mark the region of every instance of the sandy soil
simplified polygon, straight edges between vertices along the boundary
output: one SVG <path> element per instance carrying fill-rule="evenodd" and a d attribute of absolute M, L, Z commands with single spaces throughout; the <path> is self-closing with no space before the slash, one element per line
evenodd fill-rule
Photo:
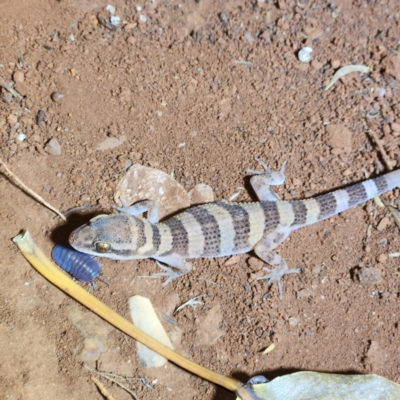
<path fill-rule="evenodd" d="M 155 388 L 151 391 L 140 381 L 125 382 L 142 399 L 231 399 L 235 396 L 171 365 L 157 370 L 145 370 L 138 365 L 134 341 L 95 318 L 39 275 L 24 259 L 10 239 L 26 228 L 49 255 L 54 244 L 67 239 L 69 233 L 98 212 L 112 212 L 113 194 L 128 165 L 137 163 L 174 173 L 177 180 L 188 190 L 200 182 L 212 186 L 217 199 L 227 199 L 244 187 L 237 201 L 255 200 L 248 186 L 247 168 L 258 169 L 253 157 L 260 157 L 275 169 L 287 160 L 287 182 L 276 191 L 285 199 L 307 198 L 384 172 L 386 167 L 368 132 L 375 131 L 394 166 L 400 167 L 400 84 L 400 13 L 397 1 L 222 1 L 200 0 L 128 2 L 117 0 L 113 4 L 122 21 L 114 31 L 98 22 L 109 17 L 105 1 L 5 0 L 0 7 L 0 78 L 9 83 L 24 97 L 20 100 L 1 88 L 0 114 L 1 156 L 16 174 L 56 207 L 64 211 L 81 205 L 98 204 L 99 210 L 72 214 L 65 225 L 1 174 L 0 179 L 0 210 L 2 230 L 0 312 L 0 397 L 10 399 L 103 399 L 82 365 L 83 338 L 75 315 L 101 326 L 104 341 L 102 351 L 86 361 L 90 367 L 117 374 L 143 378 Z M 173 324 L 161 318 L 178 351 L 209 368 L 243 380 L 261 373 L 269 379 L 294 371 L 305 370 L 353 373 L 376 373 L 400 383 L 399 259 L 388 255 L 400 252 L 399 231 L 387 209 L 372 202 L 292 234 L 278 250 L 291 267 L 301 267 L 301 274 L 284 278 L 284 300 L 280 300 L 276 285 L 267 290 L 265 283 L 255 280 L 263 266 L 251 253 L 230 262 L 226 259 L 196 260 L 193 272 L 165 287 L 160 280 L 139 278 L 158 271 L 153 260 L 125 262 L 101 260 L 102 272 L 110 287 L 99 282 L 96 296 L 128 318 L 128 297 L 136 293 L 150 298 L 159 314 L 173 318 Z M 362 63 L 373 68 L 372 74 L 350 73 L 327 91 L 323 90 L 339 66 Z M 189 307 L 172 317 L 174 308 L 195 295 L 203 295 L 204 306 Z M 313 47 L 311 63 L 300 63 L 296 55 L 303 46 Z M 118 400 L 131 398 L 123 389 L 101 380 Z M 97 150 L 108 137 L 122 141 L 118 147 Z M 382 279 L 359 279 L 367 267 L 373 268 Z M 43 149 L 53 137 L 60 145 L 52 155 Z M 398 188 L 383 198 L 398 206 Z M 264 356 L 261 352 L 273 342 L 276 350 Z M 36 115 L 43 110 L 40 127 Z"/>

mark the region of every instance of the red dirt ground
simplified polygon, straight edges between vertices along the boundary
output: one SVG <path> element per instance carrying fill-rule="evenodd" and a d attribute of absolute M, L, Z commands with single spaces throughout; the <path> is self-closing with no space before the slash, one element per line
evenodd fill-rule
<path fill-rule="evenodd" d="M 112 4 L 123 22 L 113 31 L 99 24 L 99 17 L 108 18 L 105 1 L 4 0 L 0 12 L 0 78 L 10 84 L 24 97 L 21 101 L 2 89 L 0 95 L 1 157 L 20 178 L 52 204 L 63 211 L 86 204 L 99 204 L 101 212 L 112 212 L 114 190 L 131 162 L 170 172 L 188 190 L 200 182 L 212 186 L 217 200 L 230 198 L 241 187 L 249 189 L 247 168 L 259 168 L 253 157 L 260 157 L 275 169 L 287 160 L 286 183 L 276 190 L 283 199 L 308 198 L 385 172 L 385 164 L 369 133 L 376 133 L 395 168 L 400 167 L 400 54 L 400 12 L 397 1 L 235 1 L 188 0 L 127 2 L 118 0 Z M 128 318 L 128 297 L 138 293 L 150 298 L 159 315 L 173 317 L 174 325 L 161 318 L 177 350 L 204 366 L 242 380 L 261 373 L 269 379 L 294 371 L 307 370 L 347 373 L 375 373 L 400 383 L 400 295 L 398 258 L 388 256 L 400 252 L 399 230 L 386 208 L 370 203 L 292 234 L 278 250 L 292 268 L 302 267 L 302 273 L 284 278 L 284 299 L 280 300 L 276 285 L 267 290 L 264 282 L 255 280 L 263 265 L 252 255 L 242 255 L 234 266 L 225 259 L 195 260 L 193 272 L 165 287 L 160 280 L 138 278 L 158 271 L 153 260 L 122 262 L 101 259 L 102 273 L 111 286 L 99 283 L 95 296 Z M 86 222 L 94 214 L 76 213 L 65 224 L 2 175 L 0 179 L 0 212 L 2 224 L 0 314 L 0 397 L 8 399 L 103 399 L 79 359 L 83 339 L 70 317 L 73 309 L 89 320 L 95 318 L 33 270 L 10 239 L 26 228 L 47 254 L 76 227 Z M 155 388 L 151 391 L 139 381 L 125 382 L 142 399 L 231 399 L 235 396 L 170 364 L 158 370 L 143 370 L 137 362 L 135 341 L 109 326 L 105 350 L 97 361 L 87 362 L 93 369 L 144 378 Z M 340 66 L 362 64 L 372 67 L 371 74 L 350 73 L 326 92 L 324 88 Z M 188 307 L 172 316 L 175 307 L 196 295 L 203 295 L 204 306 Z M 108 137 L 127 137 L 121 146 L 102 151 L 95 149 Z M 366 267 L 374 267 L 382 277 L 381 283 L 360 279 Z M 296 52 L 306 45 L 313 48 L 311 64 L 300 63 Z M 102 378 L 104 384 L 118 400 L 132 398 L 126 392 Z M 43 149 L 52 137 L 61 143 L 61 155 L 50 155 Z M 398 188 L 382 197 L 396 206 L 400 205 Z M 237 201 L 255 200 L 253 194 L 243 189 Z M 57 91 L 66 96 L 56 103 L 50 96 Z M 262 351 L 273 342 L 277 348 L 264 356 Z M 40 128 L 35 120 L 40 109 L 44 111 Z"/>

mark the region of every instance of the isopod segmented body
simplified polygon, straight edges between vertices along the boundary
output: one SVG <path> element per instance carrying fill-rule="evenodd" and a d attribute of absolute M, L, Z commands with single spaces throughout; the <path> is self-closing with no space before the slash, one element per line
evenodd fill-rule
<path fill-rule="evenodd" d="M 56 245 L 52 251 L 52 258 L 61 268 L 69 273 L 77 279 L 83 282 L 91 282 L 100 275 L 100 267 L 96 260 L 87 254 L 76 251 L 68 245 Z"/>

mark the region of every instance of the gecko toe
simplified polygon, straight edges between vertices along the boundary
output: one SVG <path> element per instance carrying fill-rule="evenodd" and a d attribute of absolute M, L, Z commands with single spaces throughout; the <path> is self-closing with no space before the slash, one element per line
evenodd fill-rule
<path fill-rule="evenodd" d="M 166 267 L 157 261 L 156 260 L 157 266 L 166 272 L 163 272 L 152 274 L 153 277 L 165 277 L 167 278 L 165 282 L 161 285 L 165 286 L 167 285 L 173 280 L 180 277 L 182 274 L 178 271 L 170 267 Z"/>
<path fill-rule="evenodd" d="M 267 275 L 257 278 L 257 280 L 267 280 L 266 284 L 268 288 L 272 283 L 277 283 L 280 296 L 281 300 L 283 297 L 283 290 L 281 280 L 284 275 L 295 273 L 299 273 L 300 272 L 300 268 L 294 269 L 289 269 L 283 270 L 276 268 L 278 269 L 271 270 L 265 267 L 263 269 L 270 273 L 267 274 Z"/>

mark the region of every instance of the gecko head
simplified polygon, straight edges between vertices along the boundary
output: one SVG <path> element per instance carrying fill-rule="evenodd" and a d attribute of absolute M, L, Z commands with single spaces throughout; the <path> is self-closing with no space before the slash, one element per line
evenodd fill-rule
<path fill-rule="evenodd" d="M 122 214 L 100 215 L 94 218 L 87 224 L 80 227 L 71 233 L 69 240 L 72 247 L 79 251 L 93 256 L 110 258 L 112 259 L 123 260 L 144 258 L 137 254 L 138 249 L 145 240 L 145 227 L 148 221 L 144 219 L 121 213 Z"/>

